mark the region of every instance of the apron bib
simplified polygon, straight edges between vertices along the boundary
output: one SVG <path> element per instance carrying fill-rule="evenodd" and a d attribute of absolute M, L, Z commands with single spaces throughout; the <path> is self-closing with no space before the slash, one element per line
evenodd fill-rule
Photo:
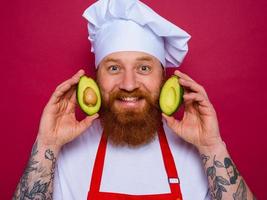
<path fill-rule="evenodd" d="M 165 168 L 168 178 L 171 193 L 167 193 L 151 195 L 131 195 L 118 193 L 106 192 L 101 192 L 100 187 L 103 169 L 104 163 L 107 144 L 107 140 L 103 133 L 101 139 L 98 149 L 96 157 L 92 174 L 91 182 L 87 198 L 87 200 L 144 200 L 142 199 L 149 200 L 182 200 L 182 196 L 180 187 L 180 183 L 173 157 L 170 150 L 164 130 L 162 126 L 161 126 L 158 133 L 159 140 Z"/>

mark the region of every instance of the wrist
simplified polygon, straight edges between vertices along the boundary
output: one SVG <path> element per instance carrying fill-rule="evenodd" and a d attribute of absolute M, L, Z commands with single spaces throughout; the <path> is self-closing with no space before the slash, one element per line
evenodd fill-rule
<path fill-rule="evenodd" d="M 202 145 L 197 147 L 198 150 L 200 154 L 211 155 L 211 154 L 215 154 L 220 151 L 225 150 L 226 150 L 226 146 L 225 142 L 221 139 L 208 145 Z"/>
<path fill-rule="evenodd" d="M 45 139 L 41 137 L 38 136 L 36 140 L 36 141 L 38 144 L 39 149 L 41 149 L 48 150 L 48 149 L 52 151 L 57 155 L 61 149 L 62 147 L 63 146 L 58 144 L 54 141 L 50 141 L 53 139 Z"/>

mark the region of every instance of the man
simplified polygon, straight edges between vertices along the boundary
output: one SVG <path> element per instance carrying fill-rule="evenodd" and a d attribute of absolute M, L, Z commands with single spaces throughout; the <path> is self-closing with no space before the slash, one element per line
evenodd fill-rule
<path fill-rule="evenodd" d="M 159 93 L 165 77 L 164 68 L 170 66 L 178 66 L 182 61 L 187 51 L 188 34 L 155 13 L 141 2 L 133 0 L 100 0 L 91 6 L 85 11 L 84 16 L 89 22 L 89 38 L 92 44 L 97 70 L 97 81 L 99 85 L 103 102 L 100 113 L 87 117 L 80 122 L 75 119 L 76 93 L 76 85 L 85 71 L 79 70 L 75 75 L 58 86 L 44 109 L 37 138 L 33 148 L 30 160 L 17 188 L 14 199 L 120 199 L 201 199 L 253 199 L 253 195 L 234 165 L 220 136 L 216 113 L 203 87 L 187 75 L 177 70 L 174 73 L 185 90 L 183 97 L 185 109 L 183 118 L 180 122 L 173 117 L 161 114 L 158 104 Z"/>

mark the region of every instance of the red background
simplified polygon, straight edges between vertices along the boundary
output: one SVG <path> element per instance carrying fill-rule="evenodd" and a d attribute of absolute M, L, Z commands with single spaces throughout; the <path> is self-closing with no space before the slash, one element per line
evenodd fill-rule
<path fill-rule="evenodd" d="M 267 0 L 235 0 L 227 1 L 169 0 L 159 1 L 145 0 L 146 3 L 163 16 L 189 32 L 192 36 L 189 53 L 180 69 L 188 74 L 206 88 L 210 98 L 216 109 L 219 118 L 221 133 L 240 172 L 245 178 L 248 184 L 259 199 L 267 199 L 267 195 L 265 187 L 267 178 L 266 141 L 267 110 L 266 75 L 267 52 L 266 47 L 267 23 L 265 22 L 267 15 Z M 49 1 L 32 0 L 24 1 L 15 0 L 2 2 L 0 15 L 1 25 L 0 37 L 1 89 L 1 101 L 0 105 L 1 117 L 1 131 L 0 150 L 1 154 L 0 183 L 0 199 L 10 199 L 13 192 L 26 164 L 30 151 L 38 130 L 38 125 L 41 113 L 44 106 L 57 84 L 68 78 L 80 68 L 85 68 L 88 74 L 92 76 L 93 68 L 93 57 L 90 53 L 90 48 L 87 36 L 86 21 L 81 17 L 82 13 L 93 1 L 78 0 L 74 1 L 67 0 Z"/>

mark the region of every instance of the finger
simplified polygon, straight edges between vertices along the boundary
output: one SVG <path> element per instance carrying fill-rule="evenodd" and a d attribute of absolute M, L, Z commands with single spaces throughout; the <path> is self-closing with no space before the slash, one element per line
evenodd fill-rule
<path fill-rule="evenodd" d="M 190 92 L 192 93 L 185 94 L 183 95 L 184 103 L 186 104 L 194 102 L 198 102 L 201 106 L 208 107 L 209 107 L 210 104 L 208 100 L 202 95 L 198 93 L 196 93 Z"/>
<path fill-rule="evenodd" d="M 74 104 L 76 104 L 77 100 L 76 102 L 76 87 L 74 87 L 73 90 L 73 92 L 70 98 L 70 102 Z"/>
<path fill-rule="evenodd" d="M 202 86 L 195 82 L 190 80 L 185 80 L 187 79 L 180 78 L 179 81 L 180 84 L 185 87 L 191 90 L 191 91 L 203 94 L 207 99 L 208 97 L 208 96 L 205 90 Z"/>
<path fill-rule="evenodd" d="M 66 112 L 69 113 L 74 113 L 75 111 L 75 107 L 77 103 L 76 98 L 76 86 L 72 86 L 68 92 L 64 95 L 64 99 L 67 100 L 68 104 Z"/>
<path fill-rule="evenodd" d="M 176 70 L 175 70 L 174 74 L 178 76 L 179 78 L 179 83 L 182 83 L 180 84 L 186 87 L 189 87 L 191 90 L 190 86 L 192 86 L 195 88 L 192 88 L 193 91 L 200 92 L 206 96 L 208 99 L 208 96 L 204 88 L 190 77 L 186 74 L 181 72 L 182 71 Z M 186 85 L 185 85 L 183 84 L 188 84 Z M 189 84 L 191 85 L 187 85 Z"/>
<path fill-rule="evenodd" d="M 173 116 L 169 116 L 163 113 L 162 114 L 163 118 L 166 120 L 167 124 L 173 131 L 179 135 L 180 124 L 178 120 L 176 120 Z"/>
<path fill-rule="evenodd" d="M 53 104 L 58 102 L 63 95 L 68 91 L 69 91 L 71 87 L 78 83 L 81 76 L 85 74 L 84 70 L 79 70 L 76 74 L 69 79 L 60 84 L 56 89 L 52 95 L 49 102 Z"/>
<path fill-rule="evenodd" d="M 79 124 L 77 128 L 78 130 L 77 129 L 78 134 L 80 134 L 86 130 L 92 123 L 95 119 L 99 117 L 99 114 L 97 113 L 91 116 L 87 116 L 86 118 L 79 122 Z"/>
<path fill-rule="evenodd" d="M 69 84 L 73 85 L 77 84 L 81 76 L 84 75 L 85 71 L 84 73 L 84 70 L 80 69 L 82 70 L 80 70 L 69 79 L 65 81 L 58 86 L 57 86 L 56 90 L 60 90 L 63 86 L 64 88 L 64 85 Z"/>
<path fill-rule="evenodd" d="M 210 102 L 210 101 L 205 98 L 201 95 L 197 93 L 190 93 L 183 96 L 184 98 L 185 110 L 188 112 L 194 112 L 197 110 L 200 114 L 205 115 L 215 114 L 216 116 L 216 113 L 213 106 Z"/>
<path fill-rule="evenodd" d="M 176 70 L 174 72 L 175 76 L 176 75 L 181 78 L 182 78 L 186 80 L 190 80 L 195 82 L 191 77 L 186 74 L 181 72 L 182 71 Z"/>

